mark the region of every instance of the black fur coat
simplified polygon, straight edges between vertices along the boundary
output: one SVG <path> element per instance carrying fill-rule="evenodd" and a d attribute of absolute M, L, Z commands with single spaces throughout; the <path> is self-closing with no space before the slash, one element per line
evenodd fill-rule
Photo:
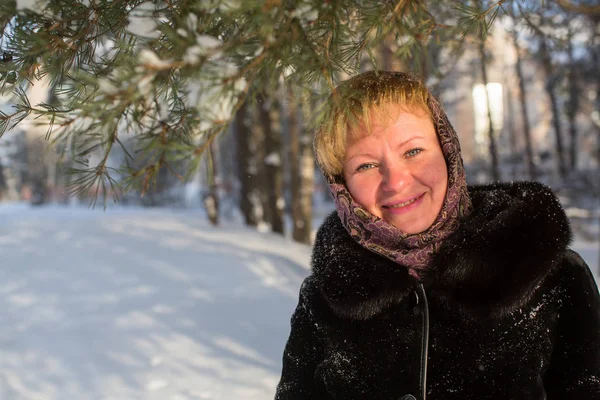
<path fill-rule="evenodd" d="M 368 399 L 381 400 L 422 399 L 424 379 L 427 400 L 540 399 L 600 400 L 600 297 L 590 270 L 578 254 L 567 249 L 571 238 L 567 217 L 550 189 L 538 183 L 523 182 L 469 188 L 475 211 L 462 220 L 459 230 L 446 240 L 435 256 L 422 282 L 425 293 L 418 291 L 419 283 L 402 267 L 358 245 L 348 234 L 334 213 L 327 218 L 318 232 L 312 259 L 313 272 L 302 285 L 298 306 L 292 318 L 290 335 L 283 357 L 283 371 L 276 395 L 277 400 L 304 399 Z M 429 321 L 427 346 L 423 339 L 425 314 Z"/>

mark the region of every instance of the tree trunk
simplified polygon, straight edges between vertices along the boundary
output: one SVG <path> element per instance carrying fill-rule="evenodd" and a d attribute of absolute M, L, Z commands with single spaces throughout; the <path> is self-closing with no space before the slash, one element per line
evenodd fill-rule
<path fill-rule="evenodd" d="M 393 60 L 394 56 L 393 52 L 391 48 L 389 37 L 386 37 L 381 40 L 380 46 L 381 62 L 381 66 L 382 70 L 392 70 L 393 68 L 392 63 L 393 65 Z"/>
<path fill-rule="evenodd" d="M 564 158 L 564 151 L 562 139 L 562 132 L 559 115 L 559 110 L 558 103 L 555 91 L 555 77 L 548 48 L 544 37 L 540 37 L 540 52 L 541 52 L 543 68 L 546 75 L 546 81 L 545 88 L 550 100 L 552 112 L 552 122 L 554 127 L 555 135 L 556 154 L 557 158 L 559 174 L 564 179 L 567 173 L 566 164 Z"/>
<path fill-rule="evenodd" d="M 313 207 L 314 175 L 315 163 L 312 146 L 313 141 L 313 132 L 310 126 L 311 119 L 314 114 L 309 96 L 306 96 L 302 104 L 302 125 L 300 145 L 300 174 L 302 178 L 300 201 L 301 214 L 304 219 L 305 234 L 304 243 L 311 243 Z"/>
<path fill-rule="evenodd" d="M 42 136 L 35 132 L 25 132 L 26 140 L 27 164 L 26 177 L 26 181 L 29 185 L 30 193 L 29 201 L 31 204 L 38 205 L 48 202 L 47 193 L 47 170 L 45 164 L 45 159 L 44 154 L 47 147 L 47 143 Z"/>
<path fill-rule="evenodd" d="M 288 123 L 289 147 L 289 164 L 290 178 L 291 200 L 291 210 L 293 225 L 293 231 L 292 236 L 295 241 L 303 242 L 305 234 L 304 218 L 302 218 L 300 206 L 300 193 L 302 182 L 300 167 L 300 139 L 298 115 L 298 103 L 292 85 L 288 85 L 287 89 L 288 93 Z"/>
<path fill-rule="evenodd" d="M 283 194 L 283 184 L 281 162 L 281 146 L 280 115 L 279 104 L 271 97 L 264 96 L 258 97 L 258 110 L 260 122 L 264 136 L 264 144 L 265 156 L 263 160 L 265 175 L 265 184 L 267 189 L 267 193 L 265 214 L 273 232 L 284 234 L 284 228 L 283 213 L 285 204 Z"/>
<path fill-rule="evenodd" d="M 4 168 L 1 162 L 0 163 L 0 201 L 4 199 L 5 195 L 5 193 L 7 190 L 7 186 L 5 178 Z"/>
<path fill-rule="evenodd" d="M 250 145 L 252 137 L 252 132 L 248 125 L 248 111 L 247 104 L 245 101 L 235 115 L 234 127 L 237 146 L 237 173 L 239 181 L 239 205 L 246 225 L 253 226 L 257 226 L 258 220 L 253 201 L 256 196 L 255 191 L 255 180 L 257 171 Z"/>
<path fill-rule="evenodd" d="M 577 159 L 578 143 L 578 133 L 576 123 L 576 118 L 579 106 L 578 96 L 579 92 L 578 83 L 576 77 L 576 67 L 574 59 L 572 41 L 572 36 L 569 36 L 568 40 L 569 72 L 569 100 L 567 110 L 567 114 L 569 122 L 570 144 L 570 168 L 573 172 L 577 169 L 578 157 Z"/>
<path fill-rule="evenodd" d="M 219 201 L 218 190 L 216 182 L 217 172 L 217 161 L 215 157 L 216 156 L 214 148 L 216 143 L 214 141 L 209 144 L 208 151 L 209 152 L 207 162 L 210 164 L 207 172 L 209 176 L 208 178 L 209 184 L 209 193 L 205 195 L 203 201 L 209 220 L 212 225 L 218 225 L 219 221 Z"/>
<path fill-rule="evenodd" d="M 395 41 L 395 36 L 391 34 L 386 35 L 388 36 L 383 37 L 380 44 L 381 66 L 381 70 L 396 71 L 400 71 L 404 69 L 403 62 L 401 58 L 396 56 L 395 52 L 397 48 Z"/>
<path fill-rule="evenodd" d="M 292 236 L 294 240 L 303 243 L 310 244 L 312 224 L 311 225 L 312 209 L 313 161 L 310 146 L 310 138 L 300 124 L 298 118 L 299 107 L 298 98 L 293 87 L 289 84 L 288 91 L 289 105 L 288 116 L 289 114 L 288 132 L 290 143 L 289 159 L 290 171 L 291 199 L 291 208 L 293 224 L 293 232 Z"/>
<path fill-rule="evenodd" d="M 523 125 L 523 130 L 525 142 L 526 158 L 530 179 L 535 180 L 537 179 L 537 173 L 533 153 L 533 147 L 531 137 L 531 131 L 529 123 L 525 87 L 521 63 L 521 51 L 517 39 L 516 32 L 513 32 L 513 41 L 516 52 L 516 59 L 515 68 L 517 76 L 519 91 L 519 97 L 520 101 Z"/>
<path fill-rule="evenodd" d="M 600 125 L 596 123 L 595 125 L 596 129 L 596 159 L 598 174 L 597 176 L 600 176 Z M 592 52 L 593 66 L 592 72 L 600 70 L 600 46 L 595 46 Z M 594 32 L 591 43 L 597 43 L 600 39 L 600 17 L 596 17 L 594 20 Z M 600 74 L 595 73 L 596 85 L 596 89 L 595 110 L 600 110 Z M 600 276 L 600 228 L 598 231 L 598 263 L 597 272 Z M 596 194 L 597 198 L 596 205 L 600 204 L 600 187 Z M 600 227 L 600 206 L 597 211 L 598 217 L 598 223 Z"/>
<path fill-rule="evenodd" d="M 489 149 L 492 166 L 491 164 L 492 179 L 499 182 L 500 178 L 496 141 L 491 112 L 491 104 L 487 87 L 488 83 L 486 63 L 485 44 L 483 40 L 480 40 L 479 45 L 480 61 L 481 71 L 487 105 L 488 123 Z"/>
<path fill-rule="evenodd" d="M 507 116 L 508 123 L 509 141 L 510 151 L 513 157 L 518 153 L 518 146 L 515 125 L 513 109 L 512 91 L 509 88 L 506 92 Z M 511 159 L 511 172 L 513 180 L 519 180 L 519 174 L 517 164 L 514 159 Z"/>

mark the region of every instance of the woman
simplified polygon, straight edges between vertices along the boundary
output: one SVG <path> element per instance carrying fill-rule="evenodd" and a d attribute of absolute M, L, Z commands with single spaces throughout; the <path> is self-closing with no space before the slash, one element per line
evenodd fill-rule
<path fill-rule="evenodd" d="M 437 101 L 418 80 L 404 73 L 368 72 L 344 82 L 332 96 L 330 109 L 314 140 L 317 158 L 334 197 L 337 210 L 326 219 L 317 234 L 312 259 L 312 274 L 304 281 L 283 358 L 283 371 L 275 399 L 310 399 L 445 399 L 600 399 L 600 295 L 589 269 L 579 255 L 567 248 L 572 236 L 566 215 L 550 189 L 540 183 L 526 182 L 467 187 L 458 138 Z"/>

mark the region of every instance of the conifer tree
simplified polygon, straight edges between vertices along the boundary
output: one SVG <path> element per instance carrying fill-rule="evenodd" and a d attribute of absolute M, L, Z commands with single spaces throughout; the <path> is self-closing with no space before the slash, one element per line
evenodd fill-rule
<path fill-rule="evenodd" d="M 160 170 L 172 170 L 172 164 L 182 160 L 190 160 L 188 178 L 216 136 L 225 130 L 253 87 L 265 87 L 279 79 L 290 80 L 300 89 L 312 91 L 314 95 L 329 93 L 343 76 L 355 73 L 366 56 L 375 64 L 374 49 L 379 48 L 383 38 L 390 37 L 398 44 L 395 57 L 412 57 L 430 41 L 437 43 L 442 38 L 460 38 L 472 31 L 484 35 L 506 0 L 484 1 L 483 11 L 465 6 L 460 2 L 433 1 L 277 0 L 248 1 L 236 0 L 5 0 L 0 3 L 0 86 L 3 95 L 12 94 L 15 103 L 12 111 L 0 114 L 0 134 L 14 127 L 29 115 L 47 126 L 48 139 L 67 151 L 75 178 L 71 180 L 75 193 L 84 194 L 95 188 L 104 188 L 104 193 L 135 187 L 147 192 Z M 44 77 L 57 101 L 52 104 L 29 104 L 26 88 Z M 137 137 L 135 152 L 145 154 L 143 166 L 132 162 L 131 151 L 123 145 L 126 134 Z M 123 165 L 114 167 L 108 162 L 111 152 L 120 147 L 128 157 Z M 591 5 L 580 12 L 594 13 L 596 9 Z M 561 6 L 573 5 L 570 0 L 561 0 Z"/>

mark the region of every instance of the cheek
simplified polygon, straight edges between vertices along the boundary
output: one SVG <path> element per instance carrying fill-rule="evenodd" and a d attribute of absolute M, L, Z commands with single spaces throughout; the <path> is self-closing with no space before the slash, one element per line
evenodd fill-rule
<path fill-rule="evenodd" d="M 440 168 L 440 171 L 438 177 L 438 183 L 442 198 L 442 199 L 445 198 L 447 190 L 448 182 L 448 176 L 447 167 L 444 160 L 441 170 Z"/>
<path fill-rule="evenodd" d="M 368 208 L 374 201 L 376 193 L 376 185 L 371 179 L 367 179 L 363 176 L 354 176 L 346 180 L 346 185 L 350 193 L 354 200 L 362 206 Z"/>
<path fill-rule="evenodd" d="M 444 158 L 440 155 L 441 159 L 437 159 L 429 169 L 427 179 L 431 187 L 434 191 L 437 198 L 444 200 L 447 189 L 448 179 L 448 175 L 446 163 Z"/>

